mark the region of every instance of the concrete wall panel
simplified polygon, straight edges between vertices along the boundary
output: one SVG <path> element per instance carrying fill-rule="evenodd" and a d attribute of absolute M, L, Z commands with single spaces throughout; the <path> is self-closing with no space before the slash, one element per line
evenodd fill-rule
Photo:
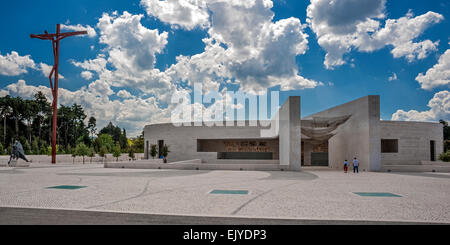
<path fill-rule="evenodd" d="M 301 166 L 301 121 L 300 100 L 300 96 L 292 96 L 287 99 L 284 105 L 280 108 L 279 113 L 279 143 L 280 165 L 285 166 L 289 166 L 289 169 L 296 171 L 300 170 Z"/>
<path fill-rule="evenodd" d="M 334 136 L 329 140 L 329 166 L 336 169 L 343 169 L 343 165 L 345 158 L 351 162 L 354 157 L 358 158 L 360 162 L 360 170 L 377 171 L 381 168 L 380 157 L 380 149 L 379 122 L 380 118 L 379 101 L 379 96 L 367 96 L 306 117 L 305 119 L 309 119 L 313 117 L 334 117 L 347 115 L 351 115 L 351 118 L 337 129 Z"/>
<path fill-rule="evenodd" d="M 443 152 L 443 127 L 441 123 L 417 122 L 382 121 L 380 121 L 381 135 L 381 139 L 398 139 L 398 153 L 381 153 L 381 161 L 382 165 L 420 165 L 422 160 L 426 161 L 430 160 L 430 141 L 435 141 L 436 152 L 435 153 L 436 159 L 438 159 L 439 154 Z"/>

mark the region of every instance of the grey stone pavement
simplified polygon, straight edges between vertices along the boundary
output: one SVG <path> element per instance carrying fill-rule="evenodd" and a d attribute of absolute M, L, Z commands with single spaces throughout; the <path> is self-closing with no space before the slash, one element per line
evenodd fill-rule
<path fill-rule="evenodd" d="M 321 170 L 306 170 L 302 172 L 226 171 L 152 170 L 122 169 L 106 169 L 97 164 L 77 165 L 68 164 L 64 165 L 33 164 L 28 168 L 0 168 L 0 224 L 152 224 L 346 224 L 370 224 L 374 222 L 381 224 L 389 224 L 401 222 L 424 223 L 450 223 L 450 174 L 442 173 L 386 173 L 364 172 L 358 174 Z M 389 192 L 402 197 L 365 197 L 354 194 L 356 192 Z M 248 190 L 248 195 L 230 194 L 209 194 L 213 190 Z M 85 186 L 84 188 L 71 190 L 47 188 L 61 185 Z"/>

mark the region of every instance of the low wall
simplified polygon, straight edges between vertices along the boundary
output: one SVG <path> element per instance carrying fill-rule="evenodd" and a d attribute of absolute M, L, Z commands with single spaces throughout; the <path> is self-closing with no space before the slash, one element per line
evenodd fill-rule
<path fill-rule="evenodd" d="M 120 162 L 105 162 L 104 165 L 105 168 L 117 168 L 136 169 L 146 169 L 150 167 L 148 166 L 155 166 L 153 165 L 163 164 L 163 159 L 148 159 L 150 160 L 134 161 L 128 162 L 124 161 Z"/>
<path fill-rule="evenodd" d="M 435 172 L 450 173 L 450 167 L 449 163 L 444 165 L 386 165 L 382 167 L 381 171 L 384 172 Z"/>
<path fill-rule="evenodd" d="M 218 159 L 216 160 L 209 161 L 207 162 L 202 162 L 205 164 L 280 164 L 280 160 L 247 160 L 229 159 Z"/>
<path fill-rule="evenodd" d="M 421 165 L 435 165 L 446 166 L 444 165 L 450 166 L 450 162 L 445 162 L 438 160 L 440 161 L 421 161 Z"/>
<path fill-rule="evenodd" d="M 127 160 L 127 162 L 131 160 L 127 153 L 123 153 L 117 160 L 112 154 L 107 154 L 105 158 L 100 157 L 96 153 L 96 156 L 91 158 L 86 156 L 85 159 L 85 163 L 100 163 L 116 161 L 122 162 Z M 78 163 L 83 162 L 83 157 L 79 156 L 74 158 L 70 154 L 56 155 L 56 163 Z M 51 163 L 51 156 L 45 155 L 26 155 L 27 159 L 34 163 Z M 11 157 L 9 156 L 0 156 L 0 163 L 7 163 Z M 144 153 L 135 153 L 135 159 L 139 160 L 144 157 Z"/>

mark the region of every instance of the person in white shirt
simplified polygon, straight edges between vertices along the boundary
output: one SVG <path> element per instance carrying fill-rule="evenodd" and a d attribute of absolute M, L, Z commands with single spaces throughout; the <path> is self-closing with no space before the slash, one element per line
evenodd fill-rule
<path fill-rule="evenodd" d="M 354 173 L 359 173 L 359 160 L 355 157 L 353 161 L 353 167 Z"/>

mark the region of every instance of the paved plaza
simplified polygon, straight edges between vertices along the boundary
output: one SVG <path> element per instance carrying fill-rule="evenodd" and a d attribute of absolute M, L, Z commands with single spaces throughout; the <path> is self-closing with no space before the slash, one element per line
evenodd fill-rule
<path fill-rule="evenodd" d="M 72 210 L 89 217 L 84 211 L 96 211 L 101 218 L 118 212 L 123 213 L 148 214 L 159 215 L 221 217 L 225 220 L 234 217 L 242 219 L 254 218 L 256 224 L 264 223 L 264 219 L 275 219 L 267 224 L 290 223 L 285 220 L 321 220 L 325 223 L 335 221 L 363 221 L 450 223 L 450 174 L 442 173 L 388 173 L 362 172 L 358 174 L 340 172 L 336 171 L 307 169 L 301 172 L 229 171 L 152 170 L 122 169 L 106 169 L 98 164 L 53 165 L 45 164 L 33 164 L 28 168 L 0 168 L 0 223 L 20 223 L 20 209 L 12 209 L 8 214 L 6 207 L 34 208 L 28 210 L 41 210 L 35 214 L 41 216 L 44 209 Z M 354 193 L 365 193 L 369 195 L 359 195 Z M 11 217 L 15 217 L 15 222 L 10 221 Z M 7 216 L 12 213 L 17 212 L 12 216 Z M 185 224 L 190 219 L 184 219 Z"/>

